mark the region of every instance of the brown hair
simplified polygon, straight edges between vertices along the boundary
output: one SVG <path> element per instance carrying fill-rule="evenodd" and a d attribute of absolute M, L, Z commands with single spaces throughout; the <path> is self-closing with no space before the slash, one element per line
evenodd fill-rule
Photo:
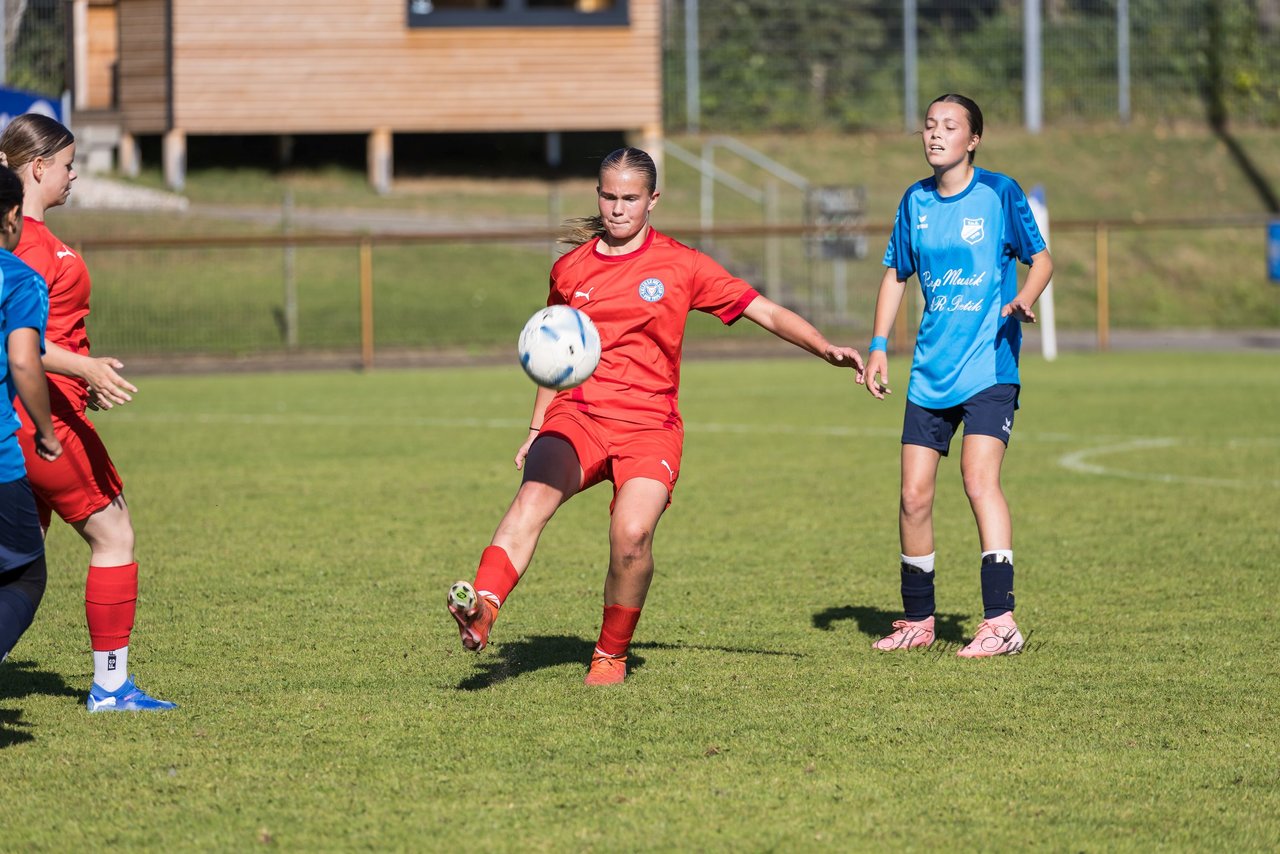
<path fill-rule="evenodd" d="M 649 194 L 656 192 L 657 178 L 656 164 L 648 153 L 638 148 L 624 147 L 611 152 L 602 160 L 597 174 L 602 178 L 606 171 L 629 169 L 639 173 L 645 177 Z M 605 231 L 602 216 L 596 215 L 566 220 L 562 226 L 562 232 L 557 241 L 573 246 L 581 245 L 592 239 L 604 235 Z"/>
<path fill-rule="evenodd" d="M 76 141 L 74 135 L 58 121 L 43 115 L 29 113 L 14 118 L 0 135 L 0 150 L 7 158 L 8 166 L 16 172 L 37 158 L 49 158 Z"/>
<path fill-rule="evenodd" d="M 16 207 L 21 208 L 24 192 L 23 183 L 13 170 L 4 166 L 0 166 L 0 218 Z"/>

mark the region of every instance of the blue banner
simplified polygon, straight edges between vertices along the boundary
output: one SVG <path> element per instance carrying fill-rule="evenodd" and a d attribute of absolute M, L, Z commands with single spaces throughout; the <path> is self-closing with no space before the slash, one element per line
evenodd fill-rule
<path fill-rule="evenodd" d="M 0 130 L 14 118 L 25 113 L 35 113 L 47 116 L 61 122 L 63 121 L 61 107 L 58 99 L 43 96 L 28 92 L 0 87 Z"/>
<path fill-rule="evenodd" d="M 1267 254 L 1268 262 L 1268 273 L 1270 280 L 1274 283 L 1280 284 L 1280 219 L 1270 221 L 1268 228 Z"/>

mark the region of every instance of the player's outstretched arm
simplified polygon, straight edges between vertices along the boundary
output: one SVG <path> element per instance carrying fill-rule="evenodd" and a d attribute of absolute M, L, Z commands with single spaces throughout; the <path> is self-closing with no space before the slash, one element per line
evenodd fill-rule
<path fill-rule="evenodd" d="M 1047 248 L 1032 256 L 1032 263 L 1024 285 L 1015 298 L 1002 308 L 1001 317 L 1015 316 L 1019 321 L 1033 323 L 1038 322 L 1032 307 L 1047 287 L 1052 277 L 1053 263 Z"/>
<path fill-rule="evenodd" d="M 133 394 L 138 391 L 137 387 L 123 378 L 118 372 L 124 364 L 114 357 L 94 357 L 75 354 L 47 340 L 43 362 L 45 369 L 50 372 L 74 377 L 84 380 L 88 386 L 90 394 L 90 406 L 95 409 L 107 409 L 130 402 Z"/>
<path fill-rule="evenodd" d="M 9 365 L 15 388 L 36 429 L 35 438 L 35 449 L 38 456 L 47 461 L 53 461 L 61 455 L 62 449 L 53 429 L 47 381 L 39 352 L 40 337 L 38 329 L 29 327 L 15 329 L 8 337 Z"/>
<path fill-rule="evenodd" d="M 762 296 L 757 296 L 748 306 L 743 315 L 776 336 L 812 353 L 835 366 L 853 368 L 856 372 L 856 382 L 863 382 L 863 359 L 855 348 L 833 345 L 811 324 L 798 314 Z"/>

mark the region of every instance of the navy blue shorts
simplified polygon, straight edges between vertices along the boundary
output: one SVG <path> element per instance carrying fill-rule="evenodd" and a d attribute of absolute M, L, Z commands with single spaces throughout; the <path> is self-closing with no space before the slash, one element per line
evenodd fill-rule
<path fill-rule="evenodd" d="M 43 534 L 36 506 L 35 499 L 28 481 L 25 477 L 18 480 L 0 484 L 0 571 L 12 570 L 29 564 L 44 552 Z"/>
<path fill-rule="evenodd" d="M 918 445 L 934 449 L 944 456 L 948 455 L 950 443 L 958 428 L 963 422 L 965 435 L 984 435 L 993 436 L 1008 444 L 1018 403 L 1020 386 L 1015 384 L 997 384 L 979 392 L 960 404 L 948 408 L 936 409 L 921 407 L 908 400 L 905 408 L 902 444 Z"/>

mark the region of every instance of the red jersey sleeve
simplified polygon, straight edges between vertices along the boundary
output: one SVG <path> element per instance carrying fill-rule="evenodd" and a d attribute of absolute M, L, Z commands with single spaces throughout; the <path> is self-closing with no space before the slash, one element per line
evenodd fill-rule
<path fill-rule="evenodd" d="M 693 278 L 694 291 L 691 307 L 714 315 L 726 325 L 733 324 L 760 293 L 743 280 L 731 274 L 713 259 L 699 251 L 694 251 Z"/>

